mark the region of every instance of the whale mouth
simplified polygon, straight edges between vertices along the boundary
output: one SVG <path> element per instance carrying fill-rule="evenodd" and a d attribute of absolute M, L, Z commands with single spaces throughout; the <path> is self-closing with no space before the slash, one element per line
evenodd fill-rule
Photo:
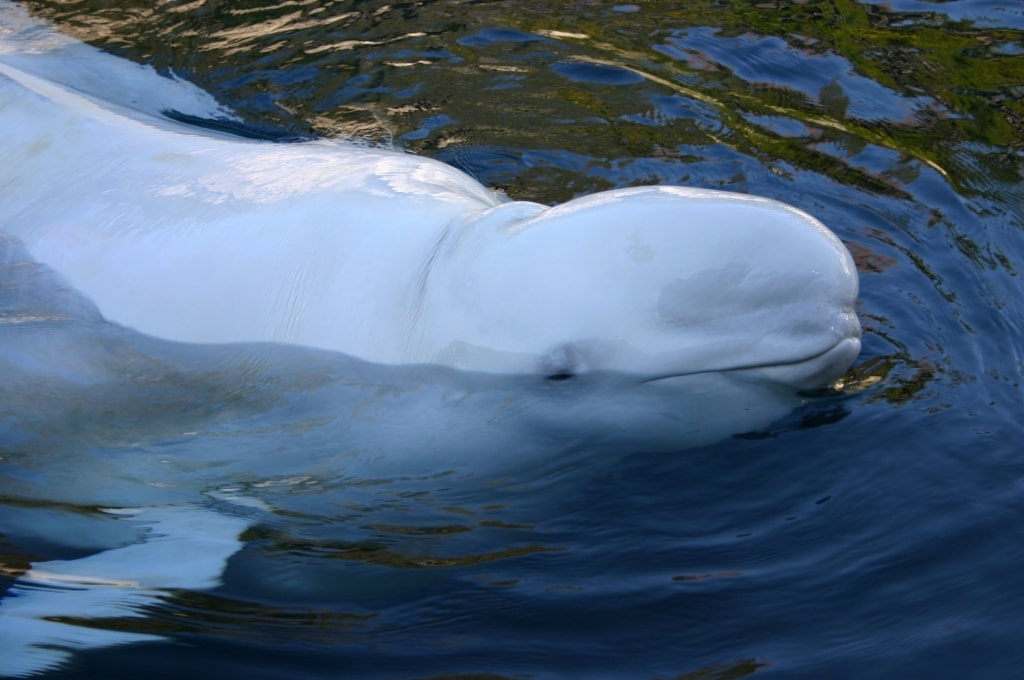
<path fill-rule="evenodd" d="M 823 352 L 800 361 L 759 367 L 751 369 L 757 377 L 784 385 L 799 391 L 832 386 L 849 368 L 860 353 L 861 341 L 859 337 L 844 337 L 831 347 Z"/>
<path fill-rule="evenodd" d="M 829 387 L 848 370 L 860 352 L 861 342 L 859 336 L 846 336 L 822 352 L 801 359 L 776 363 L 743 365 L 723 368 L 684 372 L 662 375 L 643 380 L 641 384 L 654 384 L 699 375 L 711 373 L 729 374 L 754 381 L 775 383 L 799 391 Z"/>

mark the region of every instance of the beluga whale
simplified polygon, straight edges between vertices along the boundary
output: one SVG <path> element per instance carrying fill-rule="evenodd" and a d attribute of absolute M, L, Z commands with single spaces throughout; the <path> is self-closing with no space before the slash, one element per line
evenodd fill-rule
<path fill-rule="evenodd" d="M 328 140 L 286 144 L 244 139 L 177 122 L 160 113 L 173 107 L 195 118 L 231 115 L 207 94 L 76 42 L 48 39 L 9 20 L 0 54 L 2 227 L 95 304 L 106 319 L 156 337 L 189 343 L 278 342 L 343 352 L 369 361 L 392 364 L 431 363 L 484 372 L 543 373 L 562 378 L 596 370 L 642 375 L 651 380 L 711 371 L 761 371 L 784 384 L 802 387 L 823 385 L 843 372 L 858 352 L 857 275 L 844 245 L 816 219 L 786 204 L 747 195 L 673 186 L 624 188 L 586 196 L 552 208 L 528 201 L 507 201 L 458 169 L 412 154 Z"/>
<path fill-rule="evenodd" d="M 140 615 L 175 589 L 215 588 L 246 527 L 277 521 L 271 481 L 303 479 L 327 485 L 340 476 L 428 475 L 460 465 L 478 475 L 510 461 L 536 470 L 558 455 L 684 450 L 766 427 L 844 374 L 860 352 L 857 273 L 849 252 L 832 232 L 808 213 L 769 198 L 679 186 L 629 187 L 583 196 L 557 206 L 510 200 L 449 165 L 411 154 L 331 139 L 278 143 L 231 135 L 229 125 L 195 125 L 187 121 L 239 121 L 235 113 L 192 84 L 69 39 L 9 1 L 0 0 L 0 500 L 0 522 L 53 544 L 72 543 L 88 556 L 34 561 L 0 601 L 0 676 L 26 677 L 61 665 L 75 650 L 159 639 L 160 635 L 74 625 L 77 619 Z"/>

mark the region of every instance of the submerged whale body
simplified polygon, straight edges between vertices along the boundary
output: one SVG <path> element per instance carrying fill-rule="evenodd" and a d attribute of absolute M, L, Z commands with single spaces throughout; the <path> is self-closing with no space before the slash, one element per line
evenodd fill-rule
<path fill-rule="evenodd" d="M 763 198 L 681 187 L 644 187 L 603 192 L 554 207 L 503 199 L 452 167 L 411 155 L 324 140 L 285 145 L 242 139 L 178 121 L 233 116 L 201 90 L 68 39 L 0 0 L 0 302 L 0 493 L 34 508 L 52 503 L 52 519 L 34 509 L 29 523 L 10 505 L 0 505 L 0 523 L 66 541 L 67 507 L 107 508 L 92 526 L 130 526 L 134 537 L 99 541 L 87 558 L 35 563 L 0 603 L 0 676 L 27 676 L 61 664 L 73 650 L 146 640 L 155 636 L 76 626 L 73 619 L 139 615 L 171 589 L 211 588 L 240 544 L 240 531 L 273 516 L 274 504 L 252 494 L 266 478 L 423 475 L 452 467 L 478 474 L 511 462 L 535 468 L 574 451 L 681 450 L 764 427 L 804 401 L 798 391 L 829 385 L 848 368 L 860 349 L 860 328 L 853 310 L 858 286 L 852 259 L 838 239 L 815 219 L 792 207 Z"/>
<path fill-rule="evenodd" d="M 639 449 L 672 450 L 714 442 L 733 433 L 761 428 L 800 404 L 801 398 L 770 383 L 715 372 L 652 382 L 624 374 L 593 374 L 573 380 L 463 371 L 444 366 L 375 364 L 339 353 L 275 344 L 214 345 L 177 343 L 146 336 L 105 321 L 93 305 L 48 267 L 32 260 L 20 241 L 0 237 L 0 517 L 8 541 L 23 537 L 50 545 L 70 545 L 85 558 L 36 560 L 0 600 L 0 677 L 29 677 L 65 664 L 76 651 L 164 639 L 126 624 L 180 591 L 216 588 L 230 557 L 244 546 L 240 536 L 250 526 L 273 524 L 288 508 L 279 486 L 300 482 L 299 491 L 322 488 L 323 504 L 336 505 L 352 487 L 334 478 L 385 480 L 430 477 L 452 469 L 472 480 L 526 468 L 534 480 L 568 462 L 591 463 L 594 455 Z"/>

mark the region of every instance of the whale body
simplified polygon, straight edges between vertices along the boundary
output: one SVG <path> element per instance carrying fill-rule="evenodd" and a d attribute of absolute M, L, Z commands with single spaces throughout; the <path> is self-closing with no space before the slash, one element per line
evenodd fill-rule
<path fill-rule="evenodd" d="M 764 369 L 765 378 L 798 388 L 822 386 L 844 372 L 859 351 L 856 268 L 843 244 L 817 220 L 793 207 L 759 197 L 683 187 L 640 187 L 601 192 L 552 208 L 524 201 L 505 201 L 462 172 L 440 163 L 408 154 L 328 140 L 286 144 L 244 139 L 176 122 L 157 110 L 180 103 L 192 118 L 225 116 L 225 110 L 180 83 L 77 43 L 56 46 L 11 21 L 0 52 L 0 225 L 24 243 L 36 260 L 53 268 L 96 304 L 105 318 L 156 337 L 194 343 L 270 341 L 333 350 L 374 362 L 394 364 L 430 363 L 477 371 L 572 376 L 594 371 L 631 373 L 651 380 L 699 372 Z"/>
<path fill-rule="evenodd" d="M 283 498 L 252 495 L 277 479 L 393 478 L 455 468 L 480 476 L 509 463 L 540 471 L 560 457 L 635 450 L 676 451 L 765 427 L 806 400 L 798 391 L 829 385 L 849 367 L 860 349 L 856 271 L 848 251 L 830 231 L 805 212 L 765 198 L 682 187 L 642 187 L 601 192 L 554 207 L 503 198 L 454 168 L 412 155 L 331 140 L 286 144 L 252 140 L 180 121 L 234 119 L 234 114 L 199 89 L 64 37 L 14 4 L 0 0 L 0 470 L 0 524 L 8 531 L 89 549 L 86 558 L 34 562 L 0 601 L 0 676 L 25 677 L 59 666 L 74 650 L 158 639 L 155 635 L 74 624 L 76 620 L 139 616 L 174 590 L 215 587 L 245 528 L 273 520 Z"/>

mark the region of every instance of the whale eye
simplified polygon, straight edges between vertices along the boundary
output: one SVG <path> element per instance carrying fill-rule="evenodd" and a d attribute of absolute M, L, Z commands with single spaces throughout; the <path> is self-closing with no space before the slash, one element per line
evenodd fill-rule
<path fill-rule="evenodd" d="M 561 345 L 548 352 L 540 361 L 540 371 L 548 381 L 564 381 L 572 379 L 577 375 L 579 364 L 577 352 L 571 345 Z"/>

